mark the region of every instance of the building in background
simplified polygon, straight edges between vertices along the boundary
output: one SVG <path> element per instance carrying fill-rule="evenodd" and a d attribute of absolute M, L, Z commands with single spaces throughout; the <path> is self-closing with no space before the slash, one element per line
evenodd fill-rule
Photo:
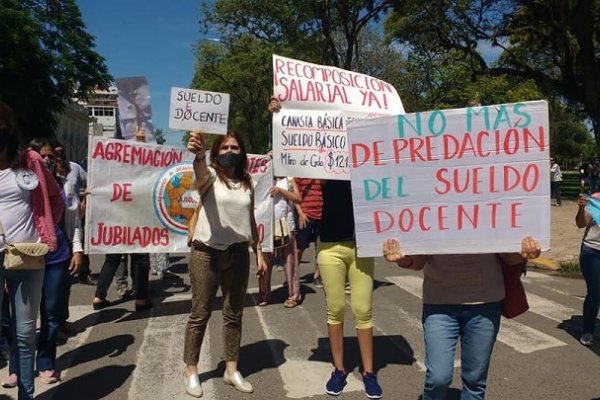
<path fill-rule="evenodd" d="M 55 131 L 56 137 L 64 146 L 66 155 L 69 160 L 80 163 L 87 157 L 88 136 L 89 126 L 88 110 L 84 107 L 76 103 L 69 103 L 62 114 L 57 116 L 57 126 Z"/>
<path fill-rule="evenodd" d="M 112 138 L 117 135 L 118 119 L 118 108 L 117 104 L 118 92 L 116 87 L 112 86 L 105 90 L 98 89 L 91 93 L 87 101 L 78 101 L 79 104 L 87 108 L 89 119 L 89 128 L 88 135 L 101 136 Z"/>

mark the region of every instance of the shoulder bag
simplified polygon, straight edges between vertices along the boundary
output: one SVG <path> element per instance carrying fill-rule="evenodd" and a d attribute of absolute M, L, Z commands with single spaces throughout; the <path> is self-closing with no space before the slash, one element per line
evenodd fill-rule
<path fill-rule="evenodd" d="M 49 248 L 47 244 L 43 243 L 6 243 L 6 237 L 1 222 L 0 225 L 0 236 L 3 236 L 5 243 L 4 247 L 5 251 L 3 265 L 6 270 L 36 270 L 43 269 L 45 266 L 44 256 L 48 253 Z"/>

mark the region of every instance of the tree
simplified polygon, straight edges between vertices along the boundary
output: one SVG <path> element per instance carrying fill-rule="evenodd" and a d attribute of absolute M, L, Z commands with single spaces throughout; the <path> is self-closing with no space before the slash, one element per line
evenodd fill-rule
<path fill-rule="evenodd" d="M 597 94 L 600 88 L 600 49 L 598 39 L 600 28 L 600 2 L 595 0 L 478 0 L 410 1 L 394 0 L 394 10 L 384 24 L 389 38 L 419 49 L 435 52 L 455 51 L 460 52 L 476 74 L 507 75 L 533 80 L 549 96 L 559 96 L 572 106 L 581 108 L 591 119 L 598 149 L 600 153 L 600 101 Z M 482 54 L 483 45 L 502 50 L 502 54 L 498 62 Z"/>
<path fill-rule="evenodd" d="M 103 58 L 94 51 L 94 38 L 86 32 L 79 9 L 73 0 L 0 0 L 0 92 L 0 99 L 10 105 L 16 114 L 24 141 L 37 136 L 53 136 L 56 125 L 56 115 L 62 112 L 73 97 L 85 99 L 95 87 L 107 88 L 112 79 L 109 74 Z"/>
<path fill-rule="evenodd" d="M 166 141 L 166 139 L 164 135 L 163 130 L 163 129 L 158 128 L 160 129 L 155 129 L 154 134 L 157 144 L 164 144 Z"/>
<path fill-rule="evenodd" d="M 378 21 L 389 7 L 390 0 L 326 0 L 307 2 L 288 0 L 269 2 L 262 0 L 219 0 L 212 5 L 204 4 L 201 20 L 206 33 L 218 33 L 221 38 L 199 43 L 197 50 L 197 65 L 192 87 L 202 89 L 226 92 L 231 94 L 229 126 L 239 131 L 246 140 L 250 151 L 263 152 L 270 148 L 269 115 L 266 110 L 269 97 L 272 92 L 272 53 L 317 63 L 333 65 L 356 70 L 361 55 L 360 36 L 367 31 L 371 23 Z"/>

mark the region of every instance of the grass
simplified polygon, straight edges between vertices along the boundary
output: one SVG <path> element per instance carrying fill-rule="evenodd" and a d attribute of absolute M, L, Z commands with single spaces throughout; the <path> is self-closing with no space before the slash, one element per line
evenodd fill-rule
<path fill-rule="evenodd" d="M 575 258 L 567 260 L 563 260 L 559 262 L 560 270 L 561 275 L 569 277 L 581 277 L 581 273 L 580 266 L 578 258 Z"/>

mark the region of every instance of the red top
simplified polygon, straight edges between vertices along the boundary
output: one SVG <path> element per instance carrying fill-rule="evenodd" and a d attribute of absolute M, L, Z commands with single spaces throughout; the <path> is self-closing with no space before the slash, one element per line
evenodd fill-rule
<path fill-rule="evenodd" d="M 322 195 L 321 181 L 317 179 L 295 178 L 295 181 L 302 197 L 301 208 L 306 216 L 307 217 L 312 220 L 321 221 L 322 209 L 323 204 Z"/>

